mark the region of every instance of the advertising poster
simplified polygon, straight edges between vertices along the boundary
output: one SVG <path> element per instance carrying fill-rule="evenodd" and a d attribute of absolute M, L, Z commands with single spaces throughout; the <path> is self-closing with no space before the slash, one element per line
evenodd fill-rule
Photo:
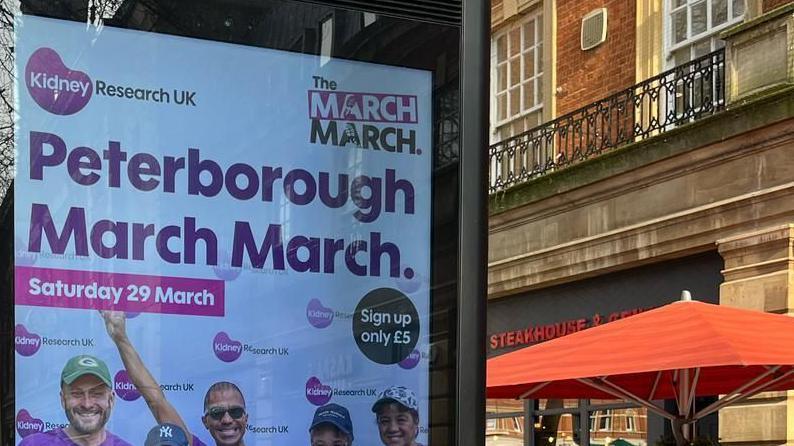
<path fill-rule="evenodd" d="M 40 435 L 65 435 L 77 428 L 140 446 L 159 421 L 181 419 L 193 444 L 309 445 L 312 423 L 333 419 L 364 446 L 415 436 L 418 444 L 427 444 L 429 381 L 429 300 L 432 137 L 430 72 L 199 40 L 24 16 L 16 28 L 17 91 L 15 209 L 16 444 L 58 444 Z M 419 415 L 395 428 L 382 425 L 373 409 L 399 402 Z"/>

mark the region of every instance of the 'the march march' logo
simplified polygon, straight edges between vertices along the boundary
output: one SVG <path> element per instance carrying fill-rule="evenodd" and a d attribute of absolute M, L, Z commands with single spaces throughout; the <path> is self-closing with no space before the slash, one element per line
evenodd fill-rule
<path fill-rule="evenodd" d="M 17 414 L 15 422 L 17 431 L 20 437 L 25 437 L 32 434 L 42 432 L 44 431 L 44 423 L 41 419 L 35 418 L 25 409 L 21 409 Z"/>
<path fill-rule="evenodd" d="M 313 144 L 329 145 L 416 155 L 422 155 L 422 148 L 417 147 L 417 132 L 415 128 L 419 121 L 418 97 L 414 95 L 347 91 L 338 91 L 336 81 L 313 75 L 313 89 L 308 90 L 308 103 L 311 125 L 309 141 Z"/>
<path fill-rule="evenodd" d="M 16 324 L 14 336 L 16 352 L 22 356 L 28 357 L 33 355 L 38 351 L 42 344 L 42 340 L 40 336 L 27 330 L 25 326 L 21 324 Z"/>
<path fill-rule="evenodd" d="M 59 54 L 51 48 L 42 47 L 35 51 L 28 60 L 25 71 L 25 80 L 29 93 L 36 103 L 48 112 L 59 115 L 71 115 L 77 113 L 85 107 L 91 98 L 93 91 L 92 81 L 88 75 L 80 71 L 72 70 L 65 66 Z"/>

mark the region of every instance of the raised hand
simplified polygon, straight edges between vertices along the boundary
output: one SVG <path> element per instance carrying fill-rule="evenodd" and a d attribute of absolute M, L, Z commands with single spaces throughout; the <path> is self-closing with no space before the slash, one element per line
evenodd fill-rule
<path fill-rule="evenodd" d="M 126 338 L 126 316 L 124 312 L 120 311 L 114 311 L 100 310 L 100 314 L 104 320 L 108 334 L 115 342 Z"/>

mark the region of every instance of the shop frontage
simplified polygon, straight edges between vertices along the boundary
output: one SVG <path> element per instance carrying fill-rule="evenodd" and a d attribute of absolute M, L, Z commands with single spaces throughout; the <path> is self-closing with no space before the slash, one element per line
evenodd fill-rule
<path fill-rule="evenodd" d="M 696 300 L 718 304 L 719 287 L 722 281 L 723 260 L 716 252 L 712 252 L 610 274 L 491 301 L 489 305 L 488 334 L 489 357 L 494 357 L 532 345 L 640 313 L 679 300 L 682 290 L 689 290 Z M 489 399 L 487 403 L 486 443 L 490 445 L 626 445 L 643 446 L 654 445 L 671 435 L 667 420 L 622 400 L 569 399 L 510 400 Z M 716 439 L 719 432 L 716 414 L 698 423 L 696 430 L 698 437 Z M 698 406 L 711 402 L 707 397 L 697 402 Z"/>

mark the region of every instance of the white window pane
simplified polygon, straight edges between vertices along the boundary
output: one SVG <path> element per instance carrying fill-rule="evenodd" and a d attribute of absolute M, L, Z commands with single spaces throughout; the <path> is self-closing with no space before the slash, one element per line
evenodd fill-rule
<path fill-rule="evenodd" d="M 517 135 L 524 132 L 526 130 L 523 119 L 522 119 L 514 121 L 511 125 L 513 135 Z"/>
<path fill-rule="evenodd" d="M 519 84 L 521 80 L 521 73 L 520 58 L 516 57 L 509 60 L 510 69 L 509 67 L 510 75 L 510 85 L 511 87 L 515 86 Z"/>
<path fill-rule="evenodd" d="M 712 26 L 717 26 L 724 23 L 728 20 L 728 0 L 712 0 Z"/>
<path fill-rule="evenodd" d="M 736 18 L 741 16 L 744 14 L 745 6 L 745 0 L 733 0 L 733 17 Z"/>
<path fill-rule="evenodd" d="M 531 20 L 523 25 L 524 42 L 523 50 L 524 50 L 535 45 L 535 21 Z"/>
<path fill-rule="evenodd" d="M 522 85 L 523 93 L 523 105 L 522 109 L 527 110 L 531 108 L 535 105 L 534 82 L 531 81 Z"/>
<path fill-rule="evenodd" d="M 687 39 L 687 21 L 686 10 L 684 9 L 673 14 L 672 27 L 672 31 L 674 38 L 674 43 L 679 43 Z"/>
<path fill-rule="evenodd" d="M 524 75 L 523 79 L 529 79 L 535 75 L 535 50 L 530 50 L 522 56 L 523 58 Z"/>
<path fill-rule="evenodd" d="M 686 4 L 686 0 L 671 0 L 672 7 L 675 8 Z"/>
<path fill-rule="evenodd" d="M 497 96 L 497 120 L 502 121 L 507 118 L 507 93 L 504 93 Z"/>
<path fill-rule="evenodd" d="M 507 64 L 500 64 L 497 68 L 497 91 L 501 92 L 507 89 Z"/>
<path fill-rule="evenodd" d="M 711 39 L 707 39 L 694 45 L 693 46 L 693 58 L 697 58 L 707 54 L 711 52 Z"/>
<path fill-rule="evenodd" d="M 537 73 L 542 73 L 543 71 L 543 46 L 541 42 L 536 49 L 537 61 Z"/>
<path fill-rule="evenodd" d="M 510 56 L 514 56 L 520 52 L 520 46 L 521 42 L 520 33 L 520 28 L 516 28 L 509 32 L 509 52 Z"/>
<path fill-rule="evenodd" d="M 536 85 L 536 104 L 542 104 L 543 100 L 543 90 L 542 77 L 538 77 L 534 81 Z"/>
<path fill-rule="evenodd" d="M 535 20 L 536 24 L 535 29 L 536 27 L 536 42 L 542 42 L 543 38 L 543 18 L 542 16 L 538 16 Z"/>
<path fill-rule="evenodd" d="M 681 65 L 690 61 L 690 48 L 686 47 L 676 51 L 673 54 L 674 65 L 677 66 Z"/>
<path fill-rule="evenodd" d="M 521 99 L 520 94 L 521 96 L 521 90 L 519 86 L 510 90 L 509 94 L 510 110 L 510 117 L 514 116 L 520 113 Z"/>
<path fill-rule="evenodd" d="M 497 62 L 504 62 L 507 58 L 507 39 L 505 35 L 501 35 L 497 40 Z"/>
<path fill-rule="evenodd" d="M 707 4 L 705 0 L 695 4 L 691 8 L 691 35 L 694 36 L 701 33 L 706 31 L 707 27 Z"/>

